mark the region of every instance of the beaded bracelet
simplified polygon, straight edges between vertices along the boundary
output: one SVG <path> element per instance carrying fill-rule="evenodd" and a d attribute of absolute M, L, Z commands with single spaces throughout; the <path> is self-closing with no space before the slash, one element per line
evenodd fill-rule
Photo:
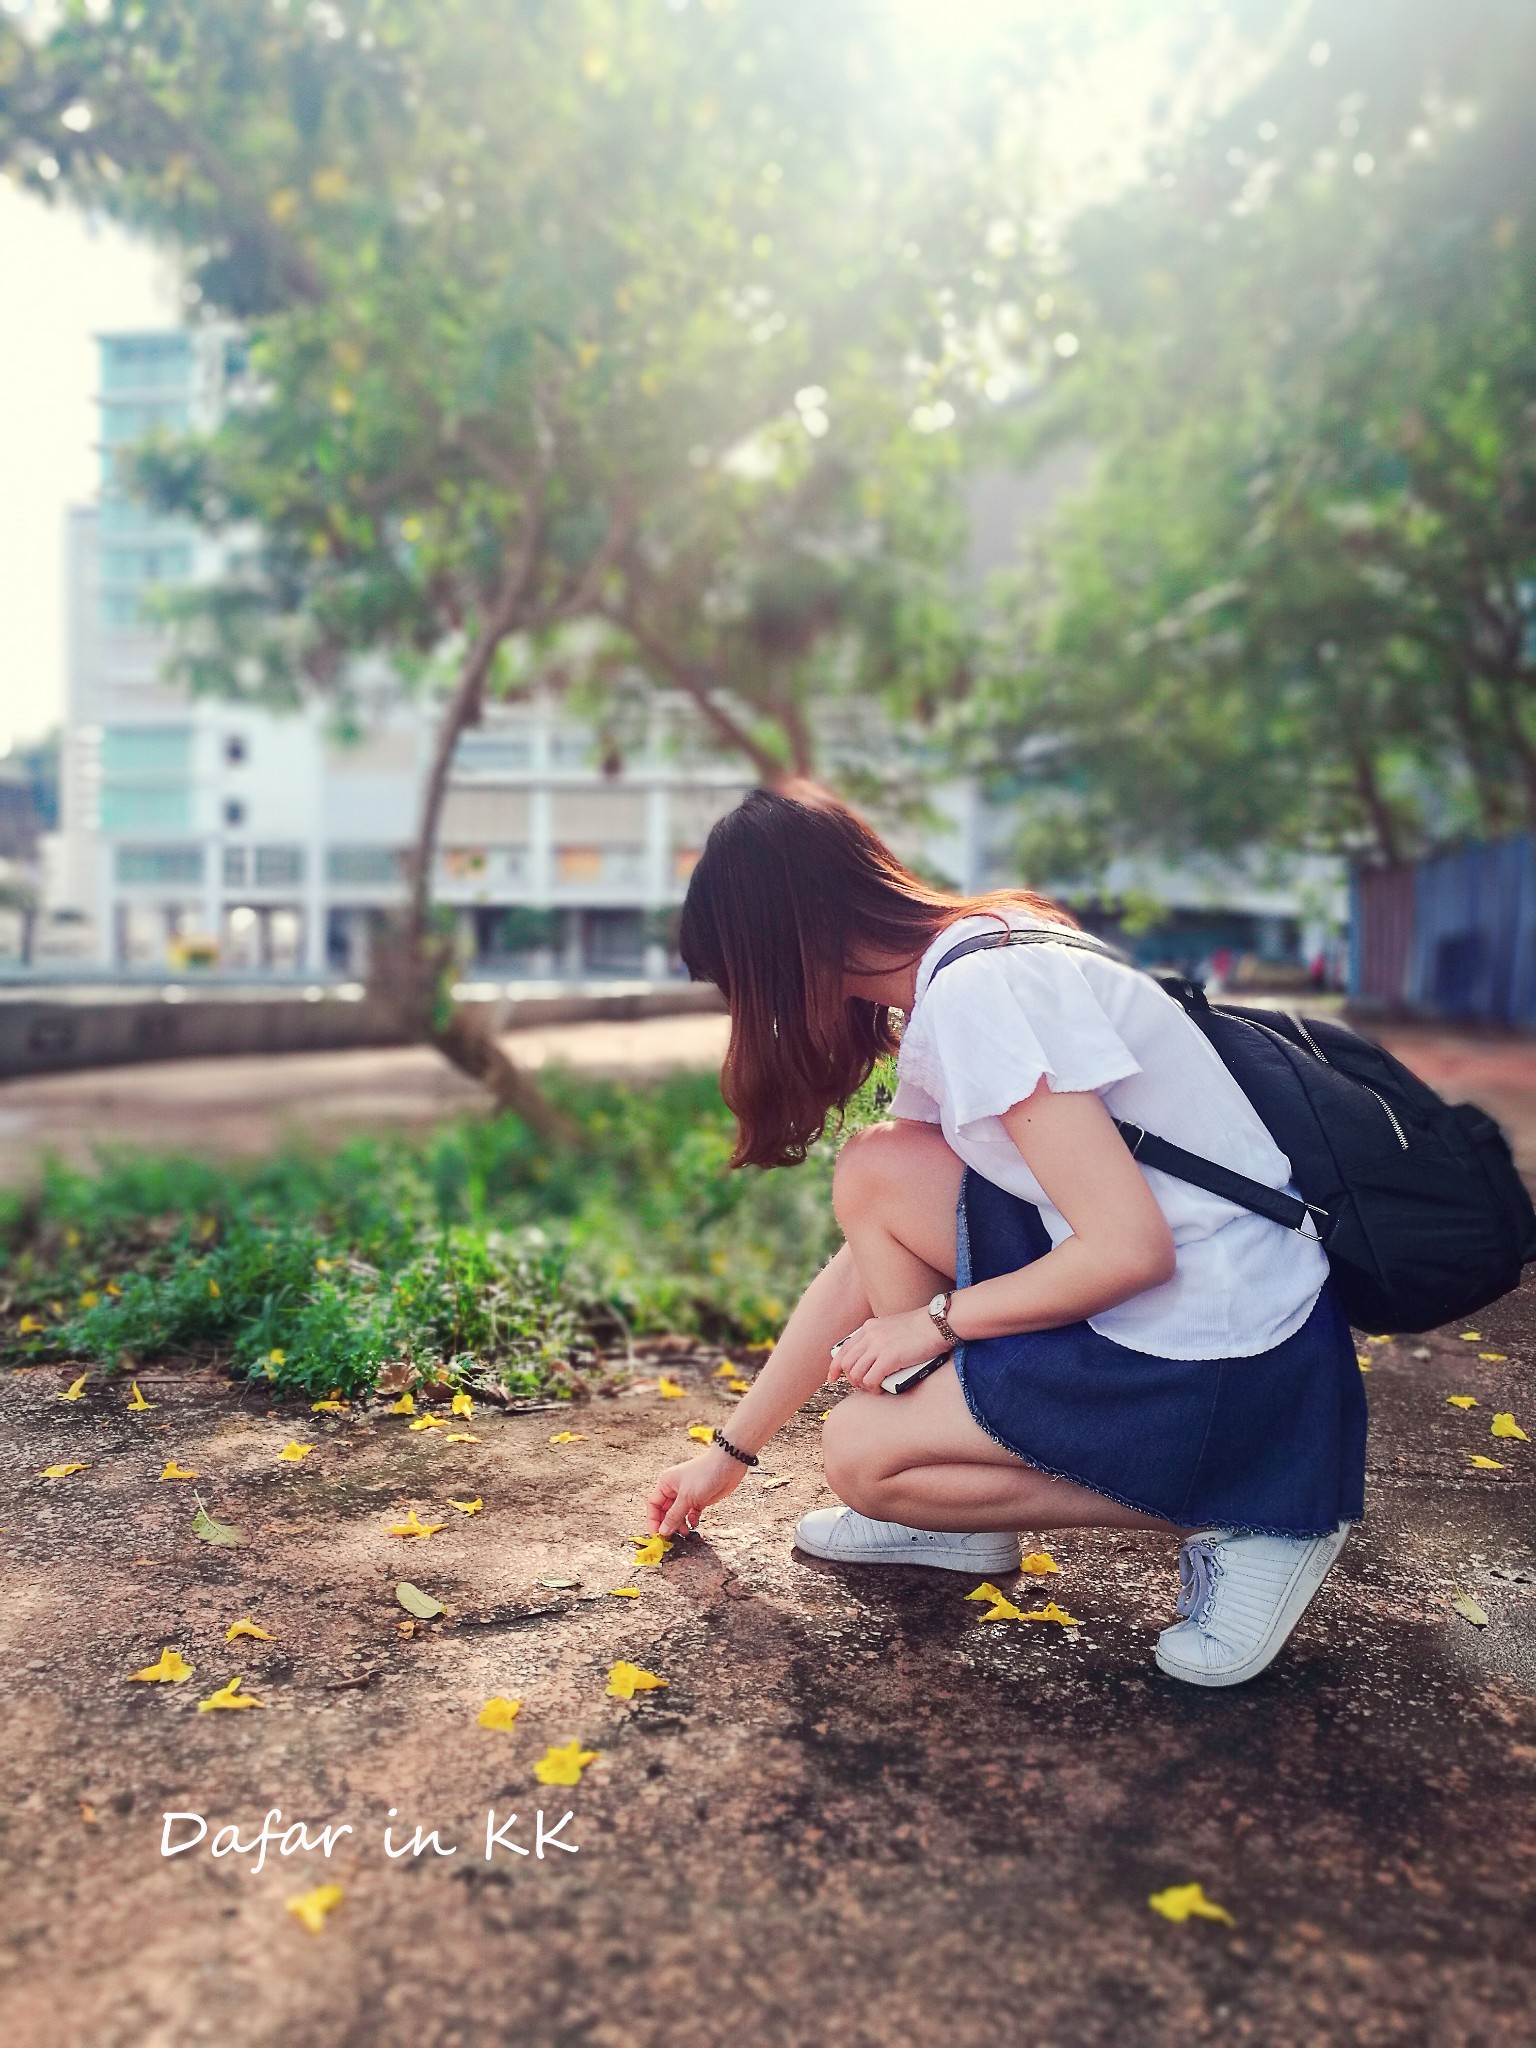
<path fill-rule="evenodd" d="M 748 1467 L 758 1466 L 759 1460 L 755 1454 L 748 1454 L 737 1447 L 726 1438 L 718 1427 L 713 1430 L 712 1441 L 732 1458 Z"/>

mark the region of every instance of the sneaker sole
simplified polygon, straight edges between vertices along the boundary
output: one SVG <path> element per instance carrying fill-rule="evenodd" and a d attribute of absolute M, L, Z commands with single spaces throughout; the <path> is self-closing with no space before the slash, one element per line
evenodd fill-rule
<path fill-rule="evenodd" d="M 902 1565 L 945 1570 L 975 1576 L 1018 1571 L 1020 1564 L 1020 1553 L 1015 1553 L 1008 1559 L 998 1558 L 990 1561 L 968 1554 L 942 1548 L 931 1548 L 858 1553 L 821 1547 L 796 1535 L 792 1547 L 811 1557 L 840 1565 Z"/>
<path fill-rule="evenodd" d="M 1260 1645 L 1240 1665 L 1217 1671 L 1185 1666 L 1165 1659 L 1160 1646 L 1155 1653 L 1156 1664 L 1164 1674 L 1184 1682 L 1207 1687 L 1226 1687 L 1241 1684 L 1260 1674 L 1278 1655 L 1342 1551 L 1351 1526 L 1346 1524 L 1329 1536 L 1296 1573 Z"/>

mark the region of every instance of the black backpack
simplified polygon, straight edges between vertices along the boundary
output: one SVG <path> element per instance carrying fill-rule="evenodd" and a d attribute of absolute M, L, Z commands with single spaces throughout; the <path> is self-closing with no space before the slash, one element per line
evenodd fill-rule
<path fill-rule="evenodd" d="M 1536 1256 L 1536 1213 L 1497 1123 L 1470 1104 L 1450 1106 L 1385 1050 L 1335 1022 L 1209 1002 L 1199 983 L 1162 977 L 1159 984 L 1204 1033 L 1289 1161 L 1300 1200 L 1244 1177 L 1122 1120 L 1116 1126 L 1138 1160 L 1297 1231 L 1309 1216 L 1329 1258 L 1336 1296 L 1353 1325 L 1369 1333 L 1416 1333 L 1471 1314 L 1518 1286 L 1523 1264 Z M 1087 934 L 1028 928 L 961 941 L 940 959 L 934 973 L 969 953 L 1002 945 L 1055 943 L 1120 957 Z"/>

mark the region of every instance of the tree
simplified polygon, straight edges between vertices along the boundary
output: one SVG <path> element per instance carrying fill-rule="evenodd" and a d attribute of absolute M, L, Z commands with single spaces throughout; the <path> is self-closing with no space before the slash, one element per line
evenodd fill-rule
<path fill-rule="evenodd" d="M 963 539 L 954 420 L 988 375 L 985 315 L 1027 288 L 1017 92 L 1031 62 L 1028 18 L 983 64 L 922 78 L 876 0 L 666 9 L 641 0 L 148 0 L 92 0 L 36 47 L 8 28 L 0 45 L 0 148 L 34 186 L 110 210 L 183 250 L 198 315 L 238 319 L 251 337 L 244 395 L 208 438 L 140 450 L 133 475 L 155 499 L 241 541 L 225 580 L 175 599 L 179 670 L 194 688 L 271 697 L 347 689 L 359 655 L 380 652 L 431 687 L 447 679 L 411 866 L 405 996 L 415 1027 L 546 1127 L 541 1100 L 495 1048 L 446 1011 L 429 903 L 437 823 L 457 742 L 495 697 L 552 664 L 600 690 L 636 664 L 692 701 L 707 733 L 768 781 L 817 767 L 817 723 L 839 699 L 900 715 L 955 687 L 971 643 L 950 570 Z"/>
<path fill-rule="evenodd" d="M 1013 634 L 976 711 L 1026 741 L 1043 830 L 1089 871 L 1128 847 L 1235 849 L 1258 840 L 1398 861 L 1456 833 L 1536 825 L 1536 468 L 1531 453 L 1536 407 L 1536 229 L 1530 203 L 1536 154 L 1528 111 L 1536 76 L 1536 17 L 1512 0 L 1400 0 L 1368 11 L 1328 1 L 1285 18 L 1266 4 L 1232 11 L 1264 59 L 1231 105 L 1167 146 L 1120 203 L 1076 224 L 1061 290 L 1084 345 L 1056 399 L 1058 429 L 1091 433 L 1101 450 L 1098 477 L 1017 591 Z"/>

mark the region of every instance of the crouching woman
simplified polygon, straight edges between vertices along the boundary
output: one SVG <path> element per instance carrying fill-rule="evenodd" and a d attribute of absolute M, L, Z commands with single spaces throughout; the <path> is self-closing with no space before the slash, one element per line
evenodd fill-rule
<path fill-rule="evenodd" d="M 1365 1406 L 1351 1336 L 1329 1288 L 1326 1256 L 1317 1242 L 1136 1162 L 1114 1126 L 1119 1117 L 1273 1188 L 1287 1187 L 1290 1166 L 1198 1028 L 1152 979 L 1105 955 L 1048 939 L 1071 928 L 1062 911 L 1022 891 L 958 901 L 919 882 L 859 819 L 822 792 L 755 793 L 714 828 L 686 895 L 680 945 L 691 975 L 720 987 L 732 1017 L 721 1087 L 739 1125 L 735 1165 L 793 1165 L 884 1054 L 899 1049 L 893 1122 L 853 1135 L 837 1159 L 832 1203 L 846 1243 L 803 1294 L 766 1366 L 709 1448 L 662 1473 L 650 1500 L 651 1528 L 673 1535 L 733 1490 L 770 1436 L 830 1377 L 849 1388 L 824 1425 L 825 1475 L 842 1505 L 809 1512 L 795 1531 L 802 1552 L 841 1564 L 909 1564 L 991 1576 L 1018 1567 L 1020 1532 L 1079 1526 L 1155 1530 L 1179 1539 L 1180 1620 L 1158 1637 L 1157 1663 L 1169 1675 L 1200 1685 L 1235 1685 L 1259 1673 L 1281 1649 L 1362 1512 Z M 884 1383 L 935 1358 L 943 1361 L 892 1399 Z"/>

